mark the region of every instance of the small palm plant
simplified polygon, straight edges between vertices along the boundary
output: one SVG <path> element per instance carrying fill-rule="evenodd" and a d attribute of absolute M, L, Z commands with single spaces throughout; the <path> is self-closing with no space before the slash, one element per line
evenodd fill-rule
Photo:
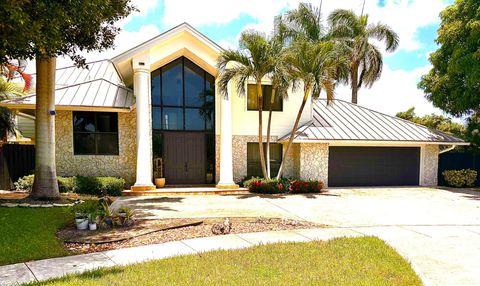
<path fill-rule="evenodd" d="M 351 84 L 352 94 L 351 102 L 356 104 L 358 101 L 358 91 L 363 85 L 369 88 L 380 78 L 383 65 L 383 61 L 382 54 L 378 47 L 370 42 L 370 38 L 385 43 L 385 51 L 390 52 L 395 51 L 399 43 L 399 37 L 390 27 L 384 24 L 380 23 L 373 24 L 368 22 L 368 15 L 363 15 L 357 16 L 353 11 L 341 9 L 339 9 L 332 12 L 328 18 L 329 25 L 333 36 L 336 36 L 337 40 L 344 43 L 347 48 L 347 54 L 350 63 L 349 72 L 349 78 L 346 80 Z"/>

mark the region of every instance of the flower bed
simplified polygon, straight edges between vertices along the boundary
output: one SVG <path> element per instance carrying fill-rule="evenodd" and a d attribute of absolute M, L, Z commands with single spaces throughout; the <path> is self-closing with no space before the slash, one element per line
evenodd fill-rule
<path fill-rule="evenodd" d="M 253 193 L 268 194 L 296 193 L 320 193 L 324 188 L 324 183 L 321 181 L 310 180 L 288 179 L 283 178 L 281 179 L 266 179 L 255 177 L 250 179 L 243 182 L 243 186 L 249 189 L 249 191 Z"/>

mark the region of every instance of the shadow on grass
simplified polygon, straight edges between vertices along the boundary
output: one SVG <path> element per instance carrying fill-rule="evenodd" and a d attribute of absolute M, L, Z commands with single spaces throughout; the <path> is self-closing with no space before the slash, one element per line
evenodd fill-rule
<path fill-rule="evenodd" d="M 117 266 L 113 266 L 115 267 L 103 268 L 88 271 L 80 274 L 71 274 L 58 278 L 51 279 L 44 281 L 28 284 L 26 285 L 49 285 L 53 282 L 71 282 L 71 278 L 74 276 L 87 282 L 89 280 L 93 281 L 101 278 L 108 275 L 116 275 L 120 274 L 124 272 L 124 268 Z"/>

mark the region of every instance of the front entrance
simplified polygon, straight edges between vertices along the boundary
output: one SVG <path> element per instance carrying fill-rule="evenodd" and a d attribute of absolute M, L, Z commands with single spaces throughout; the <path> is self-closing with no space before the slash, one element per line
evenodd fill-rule
<path fill-rule="evenodd" d="M 206 173 L 206 169 L 205 134 L 201 133 L 169 132 L 164 133 L 164 155 L 165 177 L 168 184 L 201 184 L 205 183 Z"/>

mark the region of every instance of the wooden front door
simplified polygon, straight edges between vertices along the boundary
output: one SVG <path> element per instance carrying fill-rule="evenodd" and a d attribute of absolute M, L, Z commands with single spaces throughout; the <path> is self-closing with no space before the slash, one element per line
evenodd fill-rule
<path fill-rule="evenodd" d="M 206 159 L 205 134 L 201 133 L 187 132 L 164 132 L 164 158 L 165 176 L 167 184 L 204 184 L 206 179 Z"/>

